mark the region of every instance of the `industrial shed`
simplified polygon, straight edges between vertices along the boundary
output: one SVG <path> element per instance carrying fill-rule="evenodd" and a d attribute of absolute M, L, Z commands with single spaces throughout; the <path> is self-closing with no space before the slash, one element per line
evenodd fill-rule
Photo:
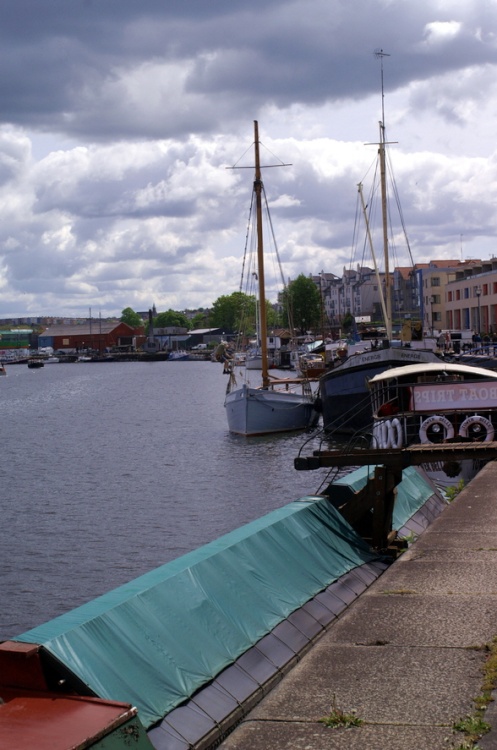
<path fill-rule="evenodd" d="M 135 350 L 145 341 L 144 330 L 134 328 L 123 322 L 95 320 L 91 322 L 87 321 L 80 324 L 62 325 L 52 325 L 39 335 L 38 344 L 39 348 L 52 347 L 54 351 L 63 350 L 68 352 L 73 351 L 94 350 L 100 352 L 117 348 L 124 350 Z"/>

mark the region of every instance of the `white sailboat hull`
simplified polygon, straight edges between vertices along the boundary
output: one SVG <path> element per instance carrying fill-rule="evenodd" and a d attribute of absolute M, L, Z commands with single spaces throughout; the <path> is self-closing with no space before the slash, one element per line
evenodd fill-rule
<path fill-rule="evenodd" d="M 262 355 L 254 355 L 246 358 L 246 362 L 245 362 L 247 370 L 262 370 Z"/>
<path fill-rule="evenodd" d="M 230 432 L 249 436 L 281 432 L 287 432 L 310 428 L 317 423 L 319 415 L 314 409 L 312 397 L 286 391 L 268 390 L 251 387 L 245 383 L 226 395 L 225 405 Z"/>

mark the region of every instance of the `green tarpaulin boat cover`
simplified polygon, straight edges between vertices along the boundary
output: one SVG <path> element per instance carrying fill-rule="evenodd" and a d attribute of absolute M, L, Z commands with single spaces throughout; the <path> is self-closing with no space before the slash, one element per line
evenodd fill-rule
<path fill-rule="evenodd" d="M 147 727 L 155 724 L 223 670 L 299 607 L 350 570 L 377 558 L 328 500 L 321 497 L 305 497 L 271 513 L 47 623 L 18 636 L 15 640 L 40 644 L 76 675 L 99 697 L 130 703 L 138 707 L 141 721 Z M 407 468 L 399 485 L 394 514 L 394 528 L 401 528 L 434 493 L 433 487 L 413 468 Z M 362 487 L 375 469 L 356 470 L 340 481 L 356 491 Z"/>
<path fill-rule="evenodd" d="M 402 529 L 407 522 L 436 492 L 435 488 L 426 477 L 423 471 L 414 467 L 407 467 L 402 474 L 402 481 L 397 487 L 397 494 L 393 514 L 393 528 L 397 530 Z M 365 486 L 369 478 L 374 478 L 375 466 L 365 466 L 352 472 L 334 483 L 334 486 L 350 488 L 352 492 L 357 492 Z"/>
<path fill-rule="evenodd" d="M 328 501 L 321 497 L 306 497 L 287 505 L 196 550 L 162 566 L 96 599 L 21 635 L 15 640 L 40 644 L 82 680 L 99 697 L 126 702 L 138 707 L 141 721 L 146 728 L 152 726 L 213 678 L 299 607 L 351 569 L 377 558 Z"/>

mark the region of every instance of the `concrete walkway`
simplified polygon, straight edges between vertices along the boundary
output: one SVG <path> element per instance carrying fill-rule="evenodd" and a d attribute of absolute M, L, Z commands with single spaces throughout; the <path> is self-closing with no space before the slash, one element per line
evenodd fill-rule
<path fill-rule="evenodd" d="M 497 462 L 490 463 L 423 534 L 377 581 L 342 614 L 292 671 L 258 704 L 220 746 L 224 750 L 429 750 L 466 747 L 464 735 L 453 732 L 453 724 L 475 711 L 474 698 L 480 696 L 486 655 L 482 647 L 497 636 Z M 359 727 L 330 729 L 318 720 L 329 713 L 334 699 L 338 708 L 348 714 L 354 710 L 363 723 Z M 496 727 L 477 744 L 483 750 L 497 747 L 497 712 L 491 704 L 486 719 Z"/>

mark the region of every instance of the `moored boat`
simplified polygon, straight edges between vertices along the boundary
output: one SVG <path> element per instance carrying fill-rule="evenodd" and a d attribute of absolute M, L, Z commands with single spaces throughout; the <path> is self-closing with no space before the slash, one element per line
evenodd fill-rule
<path fill-rule="evenodd" d="M 174 350 L 169 353 L 167 360 L 168 361 L 181 361 L 188 360 L 189 358 L 189 354 L 187 351 L 183 350 Z"/>
<path fill-rule="evenodd" d="M 299 372 L 303 377 L 314 378 L 319 378 L 326 372 L 326 366 L 324 358 L 321 354 L 315 353 L 307 353 L 301 355 L 299 359 Z"/>
<path fill-rule="evenodd" d="M 424 446 L 424 450 L 441 445 L 485 443 L 494 443 L 497 426 L 497 373 L 486 369 L 457 364 L 440 363 L 405 366 L 388 370 L 375 376 L 369 383 L 373 411 L 372 448 L 388 451 L 394 451 L 415 446 Z M 468 450 L 468 459 L 453 460 L 449 451 L 446 460 L 430 463 L 428 473 L 437 484 L 453 483 L 458 479 L 470 480 L 481 466 L 472 459 Z"/>
<path fill-rule="evenodd" d="M 354 433 L 369 427 L 372 417 L 371 403 L 366 384 L 377 375 L 391 368 L 420 364 L 436 364 L 442 362 L 442 358 L 434 351 L 393 345 L 389 341 L 384 348 L 365 348 L 364 351 L 337 359 L 332 367 L 327 369 L 320 379 L 320 388 L 323 407 L 323 428 L 328 432 Z"/>
<path fill-rule="evenodd" d="M 248 436 L 278 433 L 310 428 L 317 423 L 319 415 L 315 408 L 315 397 L 308 379 L 287 379 L 281 380 L 270 377 L 267 335 L 262 208 L 262 195 L 264 190 L 261 175 L 258 124 L 255 120 L 254 125 L 255 166 L 255 177 L 253 185 L 253 196 L 255 196 L 256 218 L 257 272 L 253 272 L 258 281 L 258 330 L 260 341 L 261 385 L 255 388 L 250 382 L 237 383 L 234 369 L 232 366 L 224 403 L 230 432 Z M 250 370 L 250 358 L 246 357 L 246 370 Z"/>

